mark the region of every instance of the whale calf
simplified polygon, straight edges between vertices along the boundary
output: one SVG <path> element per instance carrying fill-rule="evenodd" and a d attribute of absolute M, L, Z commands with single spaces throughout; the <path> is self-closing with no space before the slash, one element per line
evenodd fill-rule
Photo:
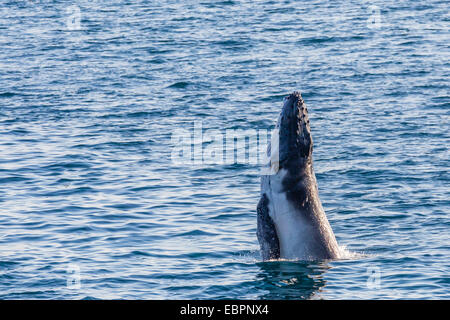
<path fill-rule="evenodd" d="M 271 169 L 271 174 L 261 175 L 261 197 L 257 206 L 257 236 L 260 246 L 263 260 L 281 259 L 298 260 L 310 260 L 333 259 L 339 258 L 340 252 L 336 239 L 322 206 L 319 196 L 312 158 L 313 144 L 306 105 L 299 92 L 295 92 L 286 97 L 276 127 L 279 137 L 273 138 L 267 149 L 268 161 L 267 166 Z"/>

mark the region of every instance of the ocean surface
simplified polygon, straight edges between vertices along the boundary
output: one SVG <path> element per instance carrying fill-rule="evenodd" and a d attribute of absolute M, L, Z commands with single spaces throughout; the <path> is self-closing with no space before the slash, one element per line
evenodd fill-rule
<path fill-rule="evenodd" d="M 260 1 L 148 1 L 102 0 L 56 1 L 44 0 L 16 1 L 0 0 L 0 299 L 450 299 L 449 76 L 449 11 L 447 1 Z M 179 132 L 190 138 L 198 126 L 201 132 L 269 131 L 273 128 L 285 96 L 296 90 L 301 91 L 308 107 L 314 143 L 314 162 L 322 204 L 345 256 L 339 261 L 262 261 L 256 236 L 256 210 L 260 189 L 259 164 L 244 161 L 207 163 L 186 158 L 174 162 L 174 157 L 196 148 L 180 149 Z"/>

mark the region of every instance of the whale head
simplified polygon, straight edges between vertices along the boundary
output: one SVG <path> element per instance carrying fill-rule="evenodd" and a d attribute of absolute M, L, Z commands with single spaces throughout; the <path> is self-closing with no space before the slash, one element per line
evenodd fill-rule
<path fill-rule="evenodd" d="M 307 108 L 299 92 L 294 92 L 285 98 L 281 112 L 279 116 L 276 130 L 272 136 L 271 143 L 268 147 L 268 153 L 271 157 L 271 166 L 273 174 L 261 176 L 261 198 L 257 208 L 258 218 L 258 239 L 261 245 L 261 251 L 264 260 L 277 258 L 306 260 L 329 259 L 339 258 L 340 250 L 335 237 L 322 206 L 319 195 L 316 177 L 314 171 L 312 157 L 313 144 L 309 122 Z"/>
<path fill-rule="evenodd" d="M 277 125 L 279 140 L 278 150 L 279 154 L 280 168 L 284 166 L 290 167 L 292 164 L 296 165 L 310 163 L 312 158 L 313 143 L 309 123 L 307 107 L 299 92 L 295 92 L 284 98 L 284 104 L 279 117 Z"/>

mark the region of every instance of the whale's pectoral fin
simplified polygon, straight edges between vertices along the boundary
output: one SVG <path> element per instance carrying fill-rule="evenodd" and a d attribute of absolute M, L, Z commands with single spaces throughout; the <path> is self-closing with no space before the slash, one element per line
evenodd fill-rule
<path fill-rule="evenodd" d="M 268 206 L 269 200 L 266 194 L 263 194 L 258 204 L 257 209 L 257 237 L 261 247 L 261 252 L 263 260 L 278 259 L 280 255 L 279 241 L 273 220 L 269 215 L 269 210 Z"/>

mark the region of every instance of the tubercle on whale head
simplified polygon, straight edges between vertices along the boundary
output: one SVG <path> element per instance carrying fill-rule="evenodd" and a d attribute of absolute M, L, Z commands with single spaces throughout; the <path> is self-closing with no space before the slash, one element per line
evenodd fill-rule
<path fill-rule="evenodd" d="M 310 163 L 312 159 L 313 142 L 309 122 L 307 107 L 300 93 L 301 92 L 294 92 L 285 98 L 283 107 L 279 117 L 277 125 L 279 138 L 279 154 L 280 164 L 281 164 L 287 161 L 292 161 L 302 163 Z"/>

